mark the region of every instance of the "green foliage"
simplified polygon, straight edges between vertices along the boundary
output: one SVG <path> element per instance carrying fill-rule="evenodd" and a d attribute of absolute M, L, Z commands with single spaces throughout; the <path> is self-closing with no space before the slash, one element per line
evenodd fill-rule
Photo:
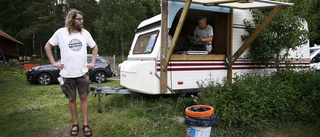
<path fill-rule="evenodd" d="M 100 6 L 102 15 L 100 19 L 94 22 L 95 30 L 99 36 L 97 40 L 98 45 L 103 45 L 99 49 L 103 54 L 112 55 L 122 56 L 122 58 L 128 54 L 136 29 L 140 22 L 145 19 L 153 16 L 160 13 L 160 8 L 154 0 L 137 0 L 133 1 L 121 0 L 105 0 L 99 2 Z"/>
<path fill-rule="evenodd" d="M 137 94 L 132 95 L 112 95 L 109 99 L 105 104 L 103 111 L 106 115 L 112 115 L 110 119 L 117 119 L 117 121 L 102 123 L 101 124 L 97 123 L 97 126 L 104 126 L 110 128 L 103 128 L 100 131 L 107 133 L 108 136 L 159 136 L 163 137 L 168 136 L 180 136 L 184 135 L 185 124 L 179 122 L 174 118 L 178 116 L 178 112 L 183 110 L 176 110 L 175 106 L 176 106 L 175 98 L 171 98 L 166 96 L 152 96 Z"/>
<path fill-rule="evenodd" d="M 297 9 L 295 7 L 283 9 L 273 20 L 259 35 L 251 44 L 248 56 L 251 60 L 262 63 L 273 63 L 278 67 L 280 62 L 285 60 L 289 55 L 289 50 L 294 50 L 298 47 L 308 42 L 308 31 L 304 27 L 305 21 L 302 17 L 303 12 L 296 14 L 295 10 Z M 244 20 L 245 28 L 249 33 L 241 36 L 243 40 L 246 40 L 270 13 L 272 9 L 268 8 L 267 9 L 255 10 L 251 10 L 253 18 L 252 20 Z M 285 54 L 281 55 L 284 50 Z"/>
<path fill-rule="evenodd" d="M 281 71 L 275 78 L 279 79 L 283 81 L 283 84 L 286 84 L 294 89 L 291 92 L 285 93 L 291 95 L 291 98 L 292 104 L 290 104 L 291 110 L 294 115 L 292 118 L 310 122 L 316 122 L 320 113 L 319 107 L 318 103 L 320 102 L 320 94 L 319 90 L 320 90 L 319 84 L 318 82 L 320 79 L 318 74 L 315 74 L 313 70 L 304 70 L 299 73 L 295 72 L 291 70 L 292 71 Z"/>
<path fill-rule="evenodd" d="M 306 20 L 308 25 L 308 29 L 309 33 L 308 32 L 308 37 L 310 41 L 310 45 L 319 44 L 320 40 L 319 38 L 320 36 L 318 32 L 319 32 L 319 26 L 318 28 L 320 18 L 319 14 L 319 10 L 320 2 L 317 0 L 290 0 L 290 2 L 294 3 L 294 8 L 290 8 L 289 10 L 295 15 L 300 17 L 298 18 L 302 18 Z"/>
<path fill-rule="evenodd" d="M 19 74 L 21 74 L 25 71 L 23 71 L 23 67 L 18 60 L 14 59 L 11 59 L 7 62 L 0 62 L 0 71 L 16 72 Z"/>
<path fill-rule="evenodd" d="M 26 18 L 21 15 L 21 11 L 25 10 L 24 9 L 24 5 L 21 3 L 27 3 L 27 1 L 22 0 L 8 1 L 4 0 L 0 0 L 0 6 L 2 10 L 2 11 L 0 14 L 1 18 L 0 19 L 0 29 L 9 34 L 12 36 L 16 36 L 12 34 L 15 34 L 21 27 L 22 24 L 23 26 L 23 20 Z"/>
<path fill-rule="evenodd" d="M 160 4 L 153 0 L 136 0 L 132 1 L 124 0 L 101 0 L 98 4 L 96 0 L 80 0 L 64 1 L 64 2 L 53 0 L 27 0 L 29 1 L 20 0 L 10 1 L 0 0 L 0 6 L 2 10 L 0 14 L 0 29 L 23 43 L 25 45 L 19 47 L 19 55 L 26 56 L 36 55 L 42 60 L 46 59 L 46 56 L 43 47 L 56 30 L 64 26 L 65 17 L 69 9 L 77 9 L 83 12 L 84 16 L 84 28 L 90 32 L 99 47 L 99 54 L 104 55 L 111 55 L 122 56 L 122 61 L 128 53 L 135 33 L 135 29 L 142 20 L 156 15 L 160 13 Z M 58 54 L 54 54 L 55 58 L 58 59 Z"/>
<path fill-rule="evenodd" d="M 217 114 L 219 115 L 220 125 L 225 128 L 240 127 L 245 130 L 252 131 L 259 129 L 261 130 L 264 126 L 275 122 L 273 121 L 290 122 L 310 122 L 315 124 L 320 121 L 317 117 L 320 113 L 320 108 L 318 104 L 320 101 L 320 87 L 318 81 L 320 81 L 320 77 L 314 73 L 314 70 L 302 70 L 298 72 L 290 70 L 283 70 L 279 72 L 274 72 L 270 74 L 266 73 L 251 73 L 240 75 L 234 78 L 234 82 L 231 90 L 224 90 L 224 87 L 220 84 L 212 85 L 208 88 L 201 89 L 200 100 L 202 103 L 212 105 L 215 109 Z"/>
<path fill-rule="evenodd" d="M 44 58 L 43 47 L 55 30 L 59 27 L 61 27 L 61 23 L 58 23 L 63 19 L 62 17 L 63 15 L 58 16 L 58 14 L 52 14 L 54 13 L 58 13 L 56 9 L 57 7 L 58 6 L 55 7 L 53 2 L 49 0 L 43 1 L 38 1 L 32 0 L 34 1 L 29 1 L 24 3 L 24 8 L 20 11 L 21 17 L 22 15 L 21 22 L 24 24 L 18 28 L 14 35 L 15 35 L 17 39 L 21 41 L 24 45 L 20 47 L 19 48 L 20 55 L 29 56 L 34 55 L 32 54 L 36 55 L 42 59 Z"/>
<path fill-rule="evenodd" d="M 99 19 L 101 16 L 100 7 L 99 2 L 98 4 L 96 0 L 75 0 L 71 1 L 67 1 L 69 2 L 69 8 L 72 9 L 74 8 L 83 12 L 84 16 L 84 28 L 88 30 L 91 34 L 94 39 L 96 39 L 98 36 L 96 32 L 95 33 L 95 28 L 94 24 L 95 20 Z M 64 22 L 64 17 L 63 19 L 63 24 Z"/>

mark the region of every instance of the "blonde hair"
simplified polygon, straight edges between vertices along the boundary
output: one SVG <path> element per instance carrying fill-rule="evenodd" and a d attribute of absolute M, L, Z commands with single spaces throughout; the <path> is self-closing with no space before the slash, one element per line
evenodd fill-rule
<path fill-rule="evenodd" d="M 73 9 L 69 11 L 66 17 L 65 23 L 65 27 L 69 30 L 68 31 L 70 35 L 73 28 L 74 30 L 74 25 L 75 19 L 78 13 L 79 14 L 83 16 L 83 13 L 82 12 L 75 9 Z"/>

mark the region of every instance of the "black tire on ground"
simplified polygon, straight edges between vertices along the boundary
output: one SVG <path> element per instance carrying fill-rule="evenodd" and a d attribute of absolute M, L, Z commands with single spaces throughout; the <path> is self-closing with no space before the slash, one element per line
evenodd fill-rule
<path fill-rule="evenodd" d="M 95 73 L 93 79 L 95 82 L 100 83 L 98 82 L 102 83 L 106 81 L 106 77 L 108 77 L 105 75 L 107 74 L 102 71 L 99 71 Z"/>
<path fill-rule="evenodd" d="M 47 73 L 42 73 L 38 76 L 37 80 L 38 84 L 43 85 L 48 85 L 52 83 L 53 79 L 51 75 Z"/>

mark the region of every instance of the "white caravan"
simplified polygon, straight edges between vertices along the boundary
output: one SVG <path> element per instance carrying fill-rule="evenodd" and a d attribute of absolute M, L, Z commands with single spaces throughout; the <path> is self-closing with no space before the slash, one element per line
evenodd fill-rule
<path fill-rule="evenodd" d="M 190 0 L 169 0 L 167 4 L 168 11 L 162 11 L 162 15 L 155 16 L 140 23 L 136 31 L 127 60 L 121 63 L 120 74 L 120 84 L 132 92 L 154 95 L 161 94 L 173 94 L 191 92 L 197 92 L 199 88 L 197 82 L 217 81 L 219 82 L 226 77 L 229 83 L 234 75 L 255 70 L 275 69 L 275 67 L 266 67 L 250 61 L 247 57 L 247 48 L 253 40 L 262 29 L 260 30 L 248 40 L 244 42 L 241 39 L 241 35 L 246 34 L 245 27 L 243 23 L 243 19 L 251 19 L 252 17 L 248 9 L 268 7 L 274 7 L 274 10 L 260 26 L 263 29 L 283 7 L 291 6 L 294 4 L 270 1 L 238 0 L 214 0 L 193 0 L 191 3 Z M 192 35 L 197 24 L 198 15 L 206 16 L 209 24 L 214 28 L 213 52 L 209 53 L 200 48 L 196 48 L 188 40 L 188 36 Z M 290 52 L 292 57 L 297 59 L 293 61 L 293 65 L 303 68 L 308 68 L 310 63 L 309 54 L 309 42 L 305 45 L 302 45 L 298 50 Z M 164 2 L 162 0 L 162 6 L 166 6 Z M 161 89 L 161 86 L 165 86 L 165 90 Z M 167 21 L 166 25 L 161 21 Z M 161 79 L 165 79 L 164 85 Z M 167 45 L 160 43 L 168 43 Z M 165 73 L 164 77 L 161 73 Z"/>

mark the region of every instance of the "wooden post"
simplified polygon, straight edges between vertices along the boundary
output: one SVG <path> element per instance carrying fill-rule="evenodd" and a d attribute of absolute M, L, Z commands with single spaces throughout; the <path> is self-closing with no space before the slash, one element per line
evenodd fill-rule
<path fill-rule="evenodd" d="M 230 13 L 228 17 L 228 21 L 229 25 L 227 32 L 228 32 L 227 47 L 227 56 L 226 60 L 231 60 L 232 52 L 233 49 L 232 48 L 233 43 L 232 42 L 233 36 L 232 38 L 233 34 L 233 10 L 234 9 L 230 8 Z M 227 89 L 231 88 L 232 84 L 232 64 L 227 66 Z"/>
<path fill-rule="evenodd" d="M 167 70 L 165 66 L 165 59 L 167 55 L 168 45 L 168 0 L 162 0 L 161 15 L 161 42 L 160 59 L 160 93 L 162 94 L 167 92 Z"/>

